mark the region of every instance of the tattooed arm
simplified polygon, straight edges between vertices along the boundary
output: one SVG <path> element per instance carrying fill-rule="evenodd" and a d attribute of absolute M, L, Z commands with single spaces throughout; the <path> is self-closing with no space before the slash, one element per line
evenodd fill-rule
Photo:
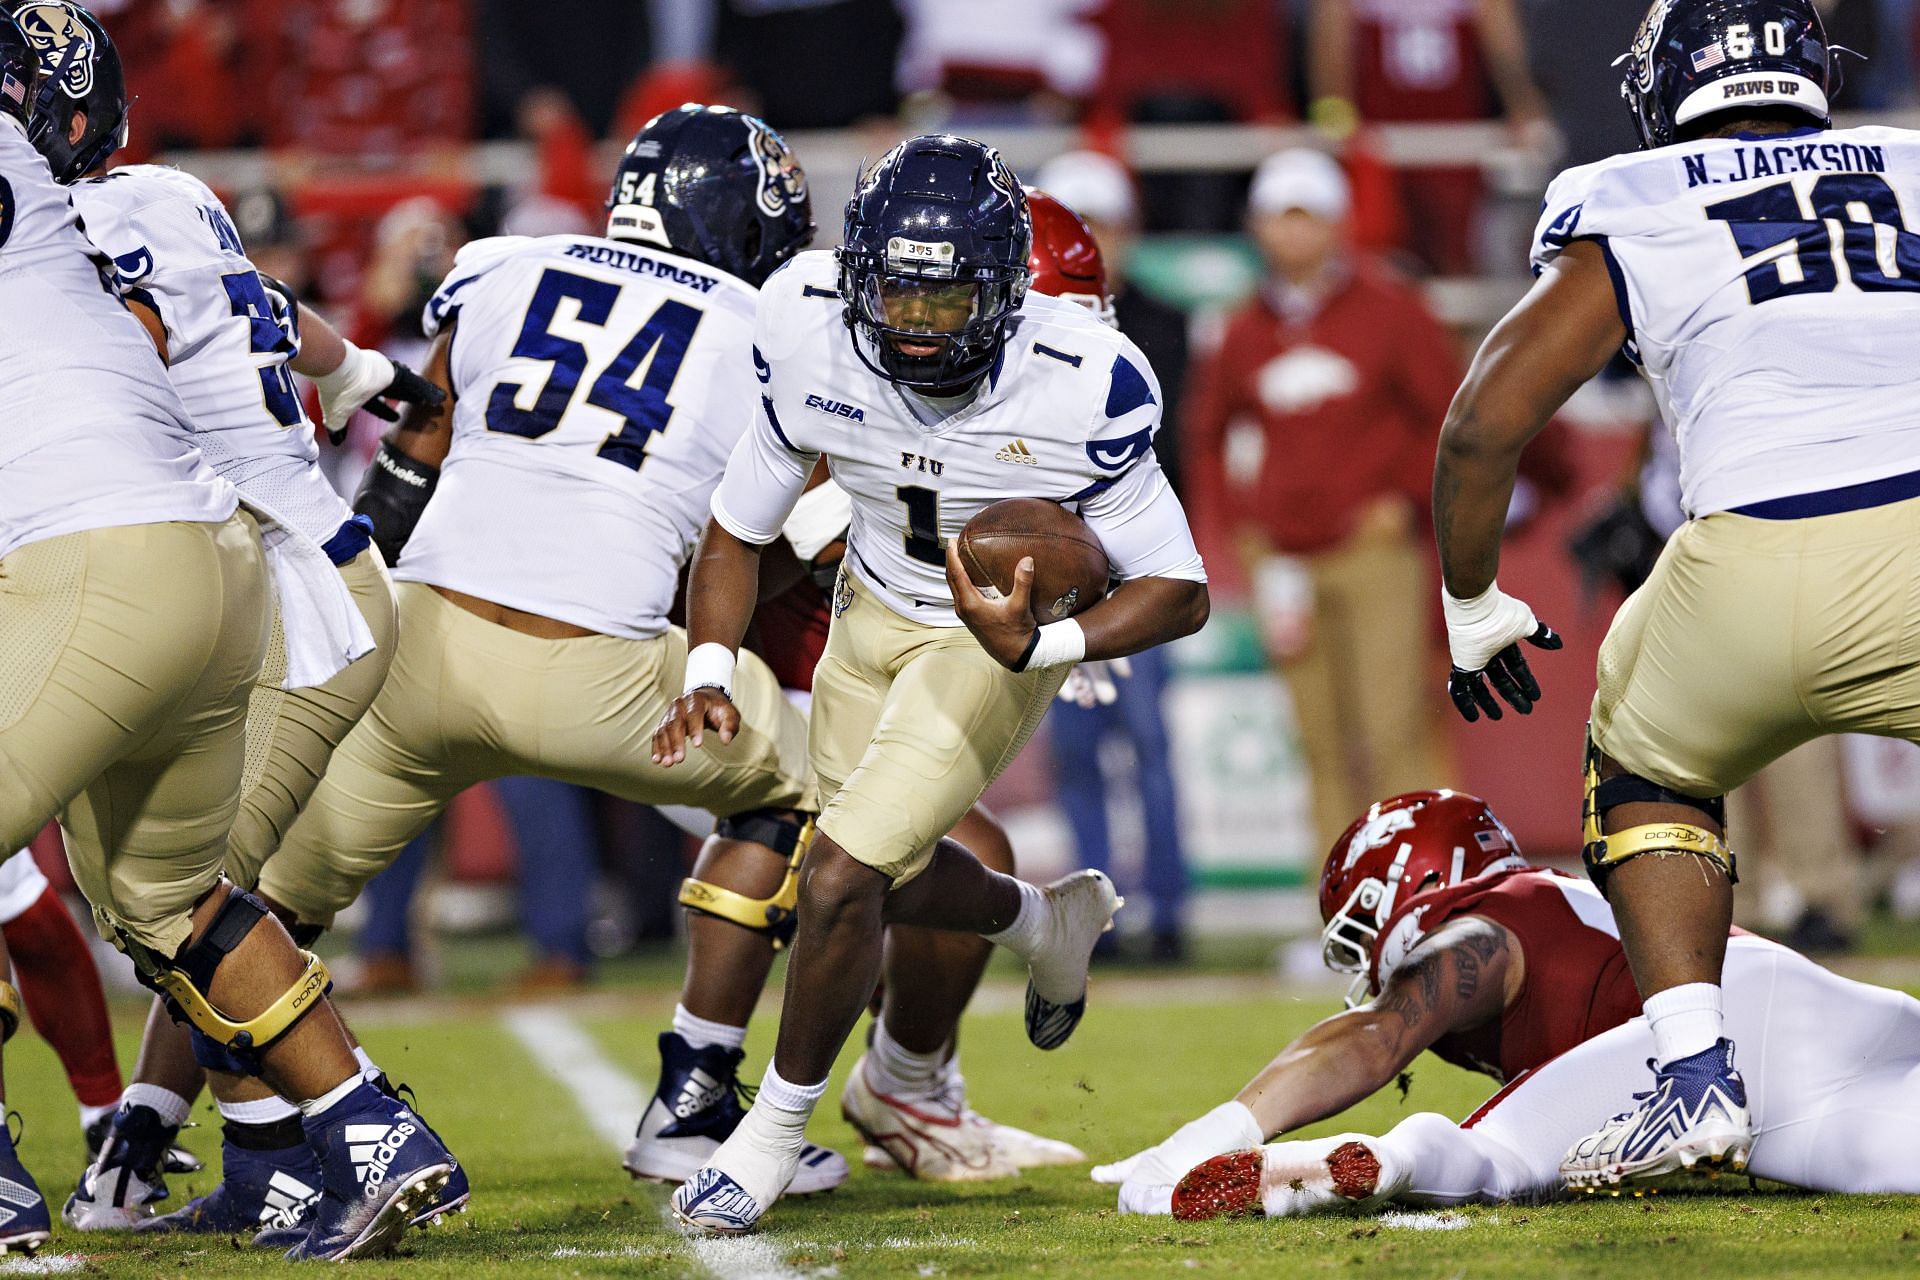
<path fill-rule="evenodd" d="M 1523 978 L 1523 958 L 1510 932 L 1483 918 L 1468 916 L 1451 921 L 1422 940 L 1393 974 L 1379 996 L 1370 1003 L 1326 1019 L 1296 1038 L 1237 1095 L 1269 1137 L 1333 1116 L 1391 1083 L 1419 1054 L 1446 1033 L 1470 1029 L 1500 1017 Z"/>

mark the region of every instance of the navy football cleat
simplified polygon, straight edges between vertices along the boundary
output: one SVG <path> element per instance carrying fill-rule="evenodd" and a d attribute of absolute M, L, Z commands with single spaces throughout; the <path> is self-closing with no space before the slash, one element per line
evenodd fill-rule
<path fill-rule="evenodd" d="M 100 1154 L 83 1174 L 63 1210 L 63 1219 L 76 1230 L 127 1230 L 153 1214 L 153 1205 L 169 1196 L 162 1169 L 178 1132 L 178 1126 L 166 1124 L 153 1108 L 128 1102 L 115 1113 Z"/>
<path fill-rule="evenodd" d="M 297 1229 L 305 1235 L 321 1192 L 322 1174 L 320 1163 L 302 1132 L 297 1144 L 275 1149 L 254 1149 L 235 1143 L 232 1124 L 223 1140 L 222 1180 L 213 1190 L 172 1213 L 142 1221 L 134 1229 L 139 1232 L 232 1234 L 281 1229 Z M 298 1243 L 299 1235 L 287 1240 L 287 1245 Z"/>
<path fill-rule="evenodd" d="M 1655 1070 L 1655 1089 L 1635 1095 L 1639 1107 L 1616 1117 L 1570 1149 L 1560 1171 L 1571 1189 L 1591 1192 L 1618 1188 L 1622 1183 L 1645 1182 L 1692 1169 L 1743 1171 L 1754 1139 L 1744 1082 L 1733 1066 L 1733 1044 L 1723 1038 L 1710 1048 L 1662 1067 L 1648 1061 Z"/>
<path fill-rule="evenodd" d="M 286 1255 L 291 1260 L 340 1260 L 389 1253 L 408 1228 L 440 1195 L 455 1170 L 452 1156 L 412 1110 L 363 1080 L 346 1098 L 320 1115 L 302 1121 L 309 1141 L 318 1156 L 322 1174 L 321 1192 L 311 1229 Z"/>
<path fill-rule="evenodd" d="M 453 1171 L 438 1195 L 413 1221 L 413 1226 L 432 1226 L 450 1214 L 466 1211 L 471 1195 L 469 1180 L 463 1166 L 453 1158 Z M 395 1084 L 381 1071 L 372 1082 L 387 1097 L 407 1106 L 431 1136 L 445 1148 L 447 1144 L 419 1112 L 413 1089 L 405 1083 Z"/>
<path fill-rule="evenodd" d="M 205 1163 L 192 1152 L 177 1142 L 168 1149 L 161 1167 L 162 1174 L 180 1175 L 202 1171 Z M 88 1164 L 98 1159 L 110 1132 L 115 1113 L 109 1112 L 84 1127 Z"/>
<path fill-rule="evenodd" d="M 622 1164 L 635 1179 L 681 1184 L 702 1169 L 745 1116 L 743 1094 L 750 1100 L 751 1090 L 737 1078 L 744 1051 L 714 1046 L 692 1049 L 679 1034 L 669 1031 L 659 1034 L 659 1082 Z M 806 1195 L 830 1191 L 848 1180 L 849 1164 L 837 1152 L 809 1143 L 803 1147 L 800 1164 L 785 1194 Z"/>
<path fill-rule="evenodd" d="M 5 1124 L 0 1124 L 0 1255 L 17 1251 L 31 1255 L 51 1237 L 51 1216 L 43 1195 L 31 1175 L 18 1158 L 13 1139 Z"/>

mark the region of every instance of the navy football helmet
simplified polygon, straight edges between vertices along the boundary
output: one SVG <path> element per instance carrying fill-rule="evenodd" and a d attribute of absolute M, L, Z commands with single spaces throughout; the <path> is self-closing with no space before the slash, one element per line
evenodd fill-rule
<path fill-rule="evenodd" d="M 815 231 L 806 177 L 783 138 L 759 118 L 731 109 L 689 103 L 653 118 L 630 142 L 618 166 L 607 202 L 609 238 L 658 247 L 721 269 L 758 287 L 771 273 L 810 242 Z"/>
<path fill-rule="evenodd" d="M 1753 107 L 1794 108 L 1822 126 L 1830 123 L 1830 102 L 1842 84 L 1840 69 L 1813 0 L 1654 0 L 1628 53 L 1618 61 L 1627 67 L 1622 89 L 1644 148 L 1663 146 L 1676 141 L 1681 127 L 1712 113 Z"/>
<path fill-rule="evenodd" d="M 100 21 L 81 5 L 62 0 L 31 0 L 14 5 L 11 12 L 39 56 L 41 79 L 33 106 L 29 138 L 48 161 L 57 182 L 72 183 L 92 171 L 127 141 L 129 104 L 119 52 Z M 77 142 L 70 139 L 73 116 L 84 112 L 85 124 Z"/>
<path fill-rule="evenodd" d="M 924 135 L 900 143 L 867 172 L 847 206 L 843 246 L 837 250 L 844 318 L 860 358 L 874 372 L 900 386 L 933 394 L 957 394 L 993 366 L 1006 341 L 1008 327 L 1028 288 L 1031 223 L 1025 192 L 994 148 L 954 135 Z"/>

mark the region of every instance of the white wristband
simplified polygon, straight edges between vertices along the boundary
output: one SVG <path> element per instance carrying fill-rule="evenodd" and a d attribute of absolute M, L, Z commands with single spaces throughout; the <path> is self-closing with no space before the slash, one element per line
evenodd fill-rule
<path fill-rule="evenodd" d="M 1086 640 L 1084 631 L 1076 620 L 1070 618 L 1038 628 L 1037 641 L 1022 670 L 1044 669 L 1077 663 L 1086 655 Z"/>
<path fill-rule="evenodd" d="M 703 688 L 715 688 L 731 700 L 731 686 L 737 661 L 735 651 L 718 642 L 707 642 L 694 647 L 688 654 L 683 685 L 683 694 Z"/>

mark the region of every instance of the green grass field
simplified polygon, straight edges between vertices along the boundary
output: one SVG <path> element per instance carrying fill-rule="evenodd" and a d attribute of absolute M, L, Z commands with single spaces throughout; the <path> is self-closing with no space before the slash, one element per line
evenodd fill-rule
<path fill-rule="evenodd" d="M 360 1008 L 359 1028 L 378 1061 L 417 1089 L 424 1109 L 472 1172 L 473 1210 L 450 1225 L 411 1236 L 400 1258 L 356 1264 L 355 1275 L 420 1277 L 529 1276 L 865 1277 L 996 1276 L 1126 1277 L 1197 1273 L 1402 1277 L 1599 1277 L 1912 1276 L 1920 1274 L 1920 1198 L 1815 1196 L 1766 1191 L 1305 1221 L 1187 1224 L 1117 1216 L 1112 1189 L 1093 1185 L 1081 1169 L 1046 1170 L 1006 1184 L 942 1187 L 860 1169 L 856 1141 L 837 1113 L 838 1078 L 811 1135 L 853 1159 L 854 1180 L 831 1196 L 782 1202 L 761 1234 L 743 1241 L 687 1242 L 662 1221 L 667 1189 L 628 1181 L 612 1139 L 637 1119 L 618 1105 L 595 1120 L 539 1064 L 525 1037 L 552 1053 L 575 1035 L 649 1089 L 656 1034 L 671 1011 L 670 964 L 623 974 L 618 988 L 568 1004 L 511 1007 L 474 997 Z M 1227 1096 L 1286 1038 L 1333 1007 L 1325 994 L 1296 998 L 1254 974 L 1223 974 L 1164 982 L 1115 976 L 1096 986 L 1092 1011 L 1072 1043 L 1050 1055 L 1026 1047 L 1012 984 L 997 980 L 964 1032 L 963 1058 L 975 1106 L 989 1115 L 1073 1141 L 1101 1160 L 1132 1152 Z M 0 1274 L 65 1273 L 135 1278 L 248 1276 L 285 1265 L 228 1239 L 81 1235 L 61 1227 L 37 1261 L 0 1260 Z M 22 1153 L 57 1211 L 83 1163 L 71 1103 L 50 1051 L 25 1032 L 6 1054 L 10 1105 L 27 1117 Z M 1427 1058 L 1414 1067 L 1408 1097 L 1379 1096 L 1323 1131 L 1386 1129 L 1410 1108 L 1464 1115 L 1491 1090 L 1488 1082 Z M 186 1144 L 216 1163 L 219 1123 L 203 1101 Z M 771 1045 L 772 1009 L 766 1007 L 749 1044 L 750 1077 L 756 1079 Z M 212 1172 L 175 1181 L 173 1205 L 207 1186 Z M 133 1010 L 127 1010 L 125 1062 L 132 1058 Z"/>

